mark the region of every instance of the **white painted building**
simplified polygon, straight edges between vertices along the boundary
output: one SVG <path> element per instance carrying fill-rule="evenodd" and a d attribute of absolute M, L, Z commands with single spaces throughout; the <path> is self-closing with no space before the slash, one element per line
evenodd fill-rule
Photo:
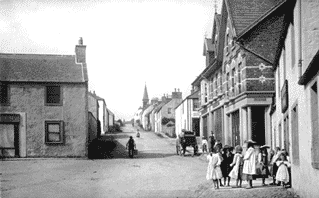
<path fill-rule="evenodd" d="M 288 31 L 284 34 L 285 39 L 284 46 L 281 53 L 279 64 L 275 69 L 276 85 L 276 96 L 271 115 L 272 124 L 271 143 L 272 147 L 279 146 L 288 150 L 292 164 L 292 188 L 302 197 L 319 197 L 319 190 L 318 186 L 319 178 L 319 125 L 318 86 L 319 80 L 318 76 L 319 66 L 319 1 L 307 0 L 297 0 L 295 5 L 291 8 L 286 8 L 287 13 L 291 12 L 291 16 L 285 19 L 288 26 Z"/>
<path fill-rule="evenodd" d="M 194 131 L 198 137 L 199 135 L 200 130 L 199 125 L 199 111 L 198 113 L 199 105 L 199 91 L 197 91 L 192 93 L 183 100 L 175 109 L 175 127 L 176 135 L 179 135 L 183 129 L 190 131 Z"/>

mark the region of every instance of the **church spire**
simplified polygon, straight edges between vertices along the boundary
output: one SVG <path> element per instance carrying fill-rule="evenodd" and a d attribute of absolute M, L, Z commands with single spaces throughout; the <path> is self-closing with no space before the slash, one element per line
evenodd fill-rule
<path fill-rule="evenodd" d="M 142 102 L 143 100 L 143 109 L 146 108 L 146 107 L 149 102 L 148 94 L 146 84 L 146 82 L 145 85 L 143 97 Z"/>

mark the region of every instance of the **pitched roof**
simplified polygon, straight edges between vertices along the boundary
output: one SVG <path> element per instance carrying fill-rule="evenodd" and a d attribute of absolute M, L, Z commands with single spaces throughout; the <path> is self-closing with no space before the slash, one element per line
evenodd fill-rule
<path fill-rule="evenodd" d="M 184 103 L 185 100 L 190 99 L 194 99 L 199 98 L 200 94 L 199 96 L 200 93 L 198 89 L 197 91 L 196 91 L 192 93 L 179 103 L 175 108 L 176 109 L 183 103 Z"/>
<path fill-rule="evenodd" d="M 317 75 L 319 68 L 318 66 L 319 62 L 319 49 L 311 61 L 309 65 L 304 73 L 300 78 L 298 82 L 299 85 L 306 85 Z"/>
<path fill-rule="evenodd" d="M 114 113 L 112 112 L 107 108 L 108 113 L 114 116 Z"/>
<path fill-rule="evenodd" d="M 254 23 L 244 32 L 237 38 L 237 42 L 242 48 L 272 65 L 276 67 L 279 61 L 280 55 L 283 48 L 289 25 L 293 20 L 293 12 L 296 1 L 291 0 L 289 1 L 282 1 L 270 10 L 267 13 Z"/>
<path fill-rule="evenodd" d="M 159 112 L 165 104 L 166 104 L 172 100 L 173 99 L 169 98 L 167 100 L 163 102 L 158 105 L 156 111 L 155 109 L 155 113 Z"/>
<path fill-rule="evenodd" d="M 74 55 L 59 55 L 37 54 L 8 54 L 0 53 L 0 81 L 28 82 L 61 82 L 78 83 L 82 83 L 88 81 L 87 73 L 86 64 L 76 64 Z"/>
<path fill-rule="evenodd" d="M 249 29 L 249 27 L 265 15 L 268 11 L 273 9 L 275 7 L 281 3 L 285 1 L 286 0 L 239 0 L 241 1 L 235 0 L 225 0 L 233 27 L 234 27 L 236 36 L 240 35 L 245 29 Z"/>

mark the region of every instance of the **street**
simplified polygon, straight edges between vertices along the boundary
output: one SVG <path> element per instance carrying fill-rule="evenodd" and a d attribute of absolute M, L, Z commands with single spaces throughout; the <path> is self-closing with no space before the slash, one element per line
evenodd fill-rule
<path fill-rule="evenodd" d="M 175 140 L 165 137 L 161 137 L 152 132 L 141 132 L 141 138 L 135 138 L 135 130 L 131 127 L 123 127 L 124 132 L 103 136 L 96 155 L 99 159 L 94 160 L 65 158 L 15 159 L 3 161 L 1 165 L 2 170 L 1 187 L 1 197 L 6 198 L 23 198 L 31 197 L 36 198 L 57 197 L 55 198 L 74 197 L 80 198 L 93 197 L 209 197 L 217 196 L 222 197 L 274 197 L 275 195 L 279 197 L 292 197 L 287 195 L 288 191 L 279 187 L 261 187 L 251 190 L 242 189 L 222 188 L 217 191 L 212 189 L 212 184 L 205 179 L 207 166 L 204 155 L 192 157 L 190 153 L 183 157 L 176 155 L 175 146 Z M 128 158 L 128 154 L 125 146 L 129 136 L 133 136 L 136 142 L 137 148 L 140 153 L 132 159 Z M 235 185 L 233 180 L 230 185 Z M 260 186 L 256 180 L 255 184 Z M 244 186 L 247 184 L 243 182 Z"/>

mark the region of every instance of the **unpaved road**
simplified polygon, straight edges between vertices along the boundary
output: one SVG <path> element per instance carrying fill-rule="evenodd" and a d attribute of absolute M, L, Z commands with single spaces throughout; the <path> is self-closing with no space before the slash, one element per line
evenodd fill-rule
<path fill-rule="evenodd" d="M 196 187 L 200 183 L 205 181 L 206 167 L 206 163 L 196 157 L 187 156 L 183 157 L 175 155 L 175 147 L 174 140 L 159 137 L 152 132 L 141 132 L 141 138 L 135 138 L 134 128 L 126 127 L 123 133 L 118 133 L 111 136 L 102 137 L 106 140 L 100 147 L 98 155 L 109 159 L 86 160 L 84 159 L 47 159 L 3 161 L 1 165 L 2 169 L 1 187 L 2 197 L 18 198 L 27 197 L 41 198 L 50 197 L 62 198 L 69 197 L 85 198 L 92 197 L 187 197 L 190 193 L 189 189 Z M 137 147 L 139 154 L 133 159 L 128 158 L 125 145 L 130 135 L 132 135 L 136 141 Z M 108 152 L 104 149 L 115 147 L 112 152 Z M 108 140 L 113 139 L 114 145 Z"/>
<path fill-rule="evenodd" d="M 254 181 L 255 188 L 249 190 L 243 189 L 222 188 L 216 191 L 212 189 L 212 183 L 205 180 L 207 163 L 205 161 L 205 156 L 199 156 L 191 157 L 190 153 L 184 157 L 175 155 L 175 139 L 163 138 L 156 135 L 152 132 L 141 132 L 141 138 L 135 138 L 139 154 L 133 159 L 128 158 L 127 150 L 125 150 L 126 143 L 130 135 L 135 136 L 135 130 L 131 127 L 125 127 L 124 132 L 109 135 L 101 137 L 94 156 L 101 159 L 90 160 L 84 159 L 18 159 L 2 161 L 0 166 L 1 176 L 1 198 L 92 198 L 143 197 L 147 198 L 206 197 L 238 197 L 243 198 L 250 197 L 254 198 L 269 197 L 292 197 L 291 193 L 284 189 L 276 187 L 265 187 L 261 188 L 261 180 Z M 231 181 L 231 185 L 234 185 L 234 181 Z M 242 182 L 245 188 L 246 183 Z"/>

